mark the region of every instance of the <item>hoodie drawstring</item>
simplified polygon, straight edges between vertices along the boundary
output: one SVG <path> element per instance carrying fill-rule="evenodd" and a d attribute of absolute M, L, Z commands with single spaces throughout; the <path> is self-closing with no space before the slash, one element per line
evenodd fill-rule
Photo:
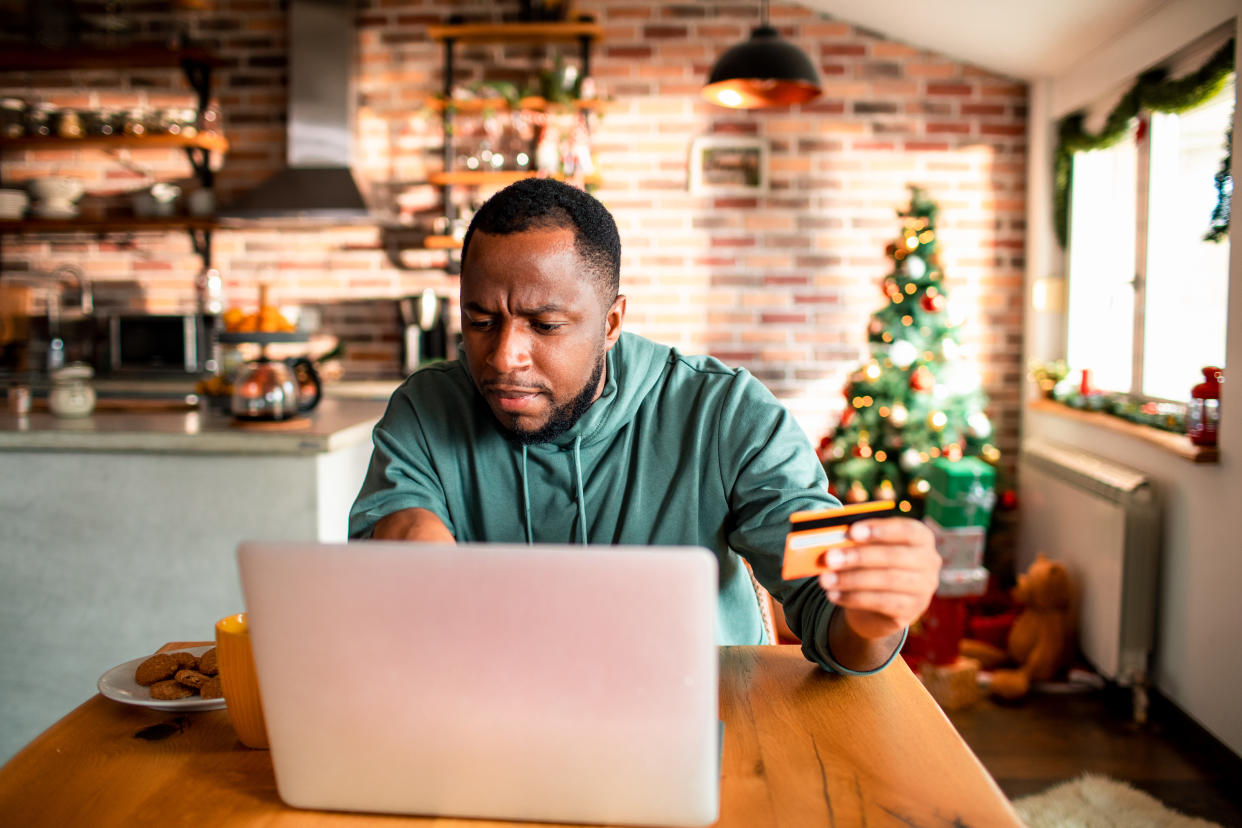
<path fill-rule="evenodd" d="M 579 435 L 574 439 L 573 450 L 578 517 L 581 544 L 587 545 L 586 515 L 584 490 L 580 456 L 581 436 Z"/>
<path fill-rule="evenodd" d="M 586 525 L 586 516 L 584 486 L 581 465 L 581 435 L 574 439 L 573 450 L 573 467 L 578 517 L 579 533 L 580 542 L 584 545 L 588 544 Z M 526 541 L 528 545 L 533 544 L 533 530 L 532 526 L 527 466 L 528 451 L 527 446 L 523 444 L 521 471 L 523 501 Z"/>
<path fill-rule="evenodd" d="M 526 540 L 528 545 L 533 544 L 533 531 L 531 521 L 531 516 L 529 490 L 527 472 L 527 445 L 522 445 L 522 467 L 521 471 Z"/>

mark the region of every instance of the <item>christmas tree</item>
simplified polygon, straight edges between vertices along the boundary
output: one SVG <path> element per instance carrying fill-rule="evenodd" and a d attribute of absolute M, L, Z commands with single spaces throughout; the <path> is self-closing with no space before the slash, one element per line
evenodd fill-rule
<path fill-rule="evenodd" d="M 901 237 L 886 248 L 893 270 L 881 280 L 887 303 L 872 315 L 869 325 L 870 359 L 852 374 L 843 390 L 847 405 L 836 428 L 822 442 L 819 450 L 833 493 L 847 504 L 879 499 L 897 501 L 901 510 L 920 517 L 929 486 L 924 470 L 937 457 L 979 456 L 993 464 L 999 459 L 999 452 L 989 441 L 993 429 L 984 409 L 987 402 L 977 371 L 962 358 L 959 335 L 960 323 L 950 310 L 937 248 L 936 222 L 938 207 L 921 188 L 912 186 L 909 207 L 897 213 L 902 219 Z"/>

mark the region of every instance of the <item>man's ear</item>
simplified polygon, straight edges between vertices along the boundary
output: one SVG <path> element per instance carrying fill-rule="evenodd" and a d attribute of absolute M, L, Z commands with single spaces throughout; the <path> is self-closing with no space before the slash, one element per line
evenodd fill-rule
<path fill-rule="evenodd" d="M 626 296 L 618 295 L 606 313 L 605 322 L 605 352 L 611 349 L 621 334 L 622 326 L 626 310 Z"/>

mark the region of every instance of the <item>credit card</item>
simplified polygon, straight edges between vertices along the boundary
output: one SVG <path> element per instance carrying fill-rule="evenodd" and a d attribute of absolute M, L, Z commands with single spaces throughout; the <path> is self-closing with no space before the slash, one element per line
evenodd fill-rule
<path fill-rule="evenodd" d="M 787 535 L 781 578 L 790 580 L 817 575 L 827 569 L 826 554 L 829 549 L 855 545 L 848 537 L 849 525 L 862 520 L 897 516 L 896 504 L 891 501 L 874 501 L 829 509 L 796 512 L 790 516 L 790 529 Z"/>

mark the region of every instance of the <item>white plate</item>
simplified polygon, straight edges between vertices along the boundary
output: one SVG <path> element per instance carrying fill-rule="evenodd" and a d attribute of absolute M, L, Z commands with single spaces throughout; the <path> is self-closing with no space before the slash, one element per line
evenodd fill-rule
<path fill-rule="evenodd" d="M 222 709 L 226 706 L 224 698 L 204 699 L 196 695 L 176 700 L 157 700 L 150 697 L 149 688 L 137 684 L 134 678 L 136 668 L 150 656 L 146 656 L 123 663 L 109 670 L 100 677 L 97 684 L 99 692 L 106 697 L 119 702 L 161 710 L 189 712 Z M 213 645 L 189 647 L 184 650 L 198 656 L 210 649 Z"/>

